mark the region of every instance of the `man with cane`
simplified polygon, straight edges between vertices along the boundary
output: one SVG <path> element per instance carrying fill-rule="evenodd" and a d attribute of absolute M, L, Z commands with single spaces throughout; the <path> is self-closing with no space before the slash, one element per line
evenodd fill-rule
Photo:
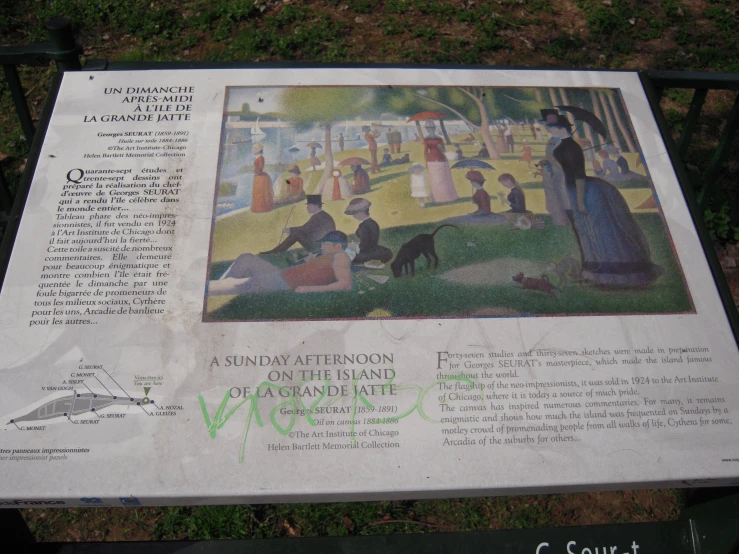
<path fill-rule="evenodd" d="M 297 243 L 298 243 L 311 253 L 320 247 L 319 242 L 327 233 L 336 229 L 335 223 L 332 217 L 322 209 L 322 199 L 321 195 L 307 195 L 307 200 L 306 209 L 311 216 L 307 222 L 302 226 L 290 227 L 285 227 L 282 233 L 288 235 L 281 243 L 271 250 L 260 253 L 263 254 L 271 254 L 284 252 Z"/>

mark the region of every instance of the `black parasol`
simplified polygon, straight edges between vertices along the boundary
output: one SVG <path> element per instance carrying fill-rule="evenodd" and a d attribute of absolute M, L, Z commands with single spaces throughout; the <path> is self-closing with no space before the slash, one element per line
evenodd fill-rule
<path fill-rule="evenodd" d="M 572 106 L 565 106 L 561 105 L 555 107 L 561 110 L 571 113 L 577 121 L 582 121 L 590 125 L 593 130 L 604 138 L 607 136 L 607 131 L 605 126 L 601 120 L 593 113 L 583 108 Z"/>

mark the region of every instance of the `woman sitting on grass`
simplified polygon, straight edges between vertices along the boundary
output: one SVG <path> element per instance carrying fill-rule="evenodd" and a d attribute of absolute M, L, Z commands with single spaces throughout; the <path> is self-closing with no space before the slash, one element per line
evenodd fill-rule
<path fill-rule="evenodd" d="M 472 201 L 477 208 L 474 212 L 466 215 L 448 218 L 444 222 L 448 222 L 474 224 L 490 224 L 505 223 L 506 219 L 503 215 L 492 213 L 490 205 L 490 196 L 484 188 L 485 179 L 480 171 L 472 170 L 467 172 L 466 177 L 475 191 L 472 197 Z"/>

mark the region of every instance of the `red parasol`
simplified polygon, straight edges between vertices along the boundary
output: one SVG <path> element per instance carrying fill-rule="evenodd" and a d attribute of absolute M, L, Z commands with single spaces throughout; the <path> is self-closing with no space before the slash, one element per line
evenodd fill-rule
<path fill-rule="evenodd" d="M 345 159 L 338 163 L 337 166 L 356 165 L 369 165 L 372 163 L 365 159 L 358 157 L 351 157 L 346 159 Z"/>
<path fill-rule="evenodd" d="M 426 120 L 431 119 L 441 119 L 449 117 L 447 114 L 440 112 L 429 111 L 425 111 L 416 114 L 410 117 L 406 122 Z"/>

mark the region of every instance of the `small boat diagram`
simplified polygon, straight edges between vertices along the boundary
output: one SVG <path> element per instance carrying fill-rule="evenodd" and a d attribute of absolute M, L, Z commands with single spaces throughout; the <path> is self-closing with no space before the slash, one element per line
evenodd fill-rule
<path fill-rule="evenodd" d="M 68 418 L 75 416 L 92 415 L 106 408 L 124 406 L 145 406 L 151 402 L 148 397 L 137 398 L 133 397 L 92 393 L 77 393 L 73 391 L 71 394 L 48 401 L 34 409 L 24 415 L 12 418 L 7 424 L 27 422 L 49 421 L 59 418 Z"/>

